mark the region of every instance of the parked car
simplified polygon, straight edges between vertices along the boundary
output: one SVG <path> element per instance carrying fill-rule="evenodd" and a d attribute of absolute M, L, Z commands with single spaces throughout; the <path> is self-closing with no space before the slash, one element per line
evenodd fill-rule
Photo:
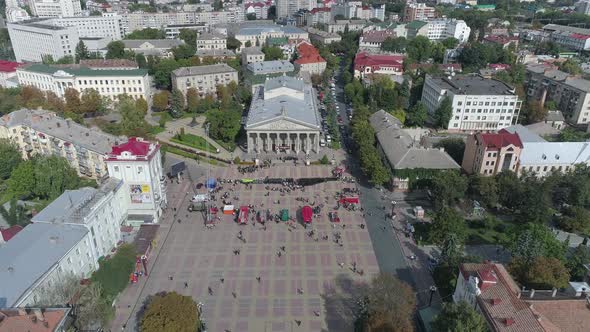
<path fill-rule="evenodd" d="M 323 138 L 321 139 L 320 140 L 320 147 L 324 147 L 326 146 L 326 142 Z"/>

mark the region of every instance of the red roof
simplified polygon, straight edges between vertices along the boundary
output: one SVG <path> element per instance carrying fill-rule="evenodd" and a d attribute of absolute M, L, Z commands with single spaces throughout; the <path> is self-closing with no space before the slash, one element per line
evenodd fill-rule
<path fill-rule="evenodd" d="M 512 67 L 508 64 L 503 64 L 499 63 L 497 64 L 489 64 L 489 68 L 492 69 L 499 71 L 500 70 L 507 70 L 511 68 Z"/>
<path fill-rule="evenodd" d="M 22 63 L 9 61 L 1 60 L 0 61 L 0 72 L 12 72 L 16 71 L 16 68 L 22 65 Z"/>
<path fill-rule="evenodd" d="M 318 12 L 331 12 L 331 8 L 325 7 L 321 8 L 314 8 L 311 10 L 311 14 L 314 14 Z"/>
<path fill-rule="evenodd" d="M 120 145 L 113 146 L 110 154 L 108 160 L 123 160 L 126 158 L 120 158 L 124 152 L 128 152 L 134 158 L 129 158 L 130 160 L 145 159 L 149 159 L 157 150 L 160 147 L 148 141 L 144 141 L 143 138 L 131 137 L 127 142 Z"/>
<path fill-rule="evenodd" d="M 364 71 L 364 68 L 368 67 L 372 67 L 373 71 L 383 67 L 397 67 L 403 70 L 403 63 L 405 56 L 403 55 L 381 55 L 371 54 L 364 52 L 359 52 L 355 57 L 354 66 L 355 70 Z"/>
<path fill-rule="evenodd" d="M 395 37 L 395 32 L 391 30 L 371 30 L 373 31 L 368 31 L 364 33 L 363 32 L 362 38 L 364 42 L 384 42 L 387 38 L 391 37 Z"/>
<path fill-rule="evenodd" d="M 9 228 L 5 229 L 0 229 L 0 231 L 1 235 L 5 242 L 9 241 L 14 236 L 23 229 L 23 227 L 18 225 L 14 225 Z"/>
<path fill-rule="evenodd" d="M 322 62 L 326 62 L 320 55 L 317 49 L 311 44 L 309 42 L 303 41 L 297 45 L 297 51 L 299 58 L 294 62 L 299 65 L 304 64 L 317 63 Z"/>
<path fill-rule="evenodd" d="M 489 149 L 500 149 L 507 146 L 512 145 L 517 146 L 515 147 L 523 148 L 522 143 L 517 133 L 510 133 L 505 130 L 501 130 L 497 133 L 483 134 L 478 134 L 483 145 L 484 145 Z"/>
<path fill-rule="evenodd" d="M 577 39 L 586 40 L 590 38 L 590 36 L 588 35 L 573 33 L 569 35 L 571 36 L 570 37 Z"/>

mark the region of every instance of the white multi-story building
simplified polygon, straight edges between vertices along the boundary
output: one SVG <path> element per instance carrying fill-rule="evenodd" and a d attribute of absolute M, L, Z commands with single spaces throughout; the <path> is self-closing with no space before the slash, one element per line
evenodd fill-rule
<path fill-rule="evenodd" d="M 252 14 L 256 15 L 256 19 L 267 19 L 268 17 L 268 11 L 272 5 L 272 1 L 252 1 L 244 3 L 245 14 L 248 15 L 248 14 Z"/>
<path fill-rule="evenodd" d="M 236 51 L 241 51 L 241 48 L 244 48 L 248 42 L 253 46 L 263 46 L 269 38 L 287 38 L 289 43 L 296 43 L 302 41 L 309 41 L 309 36 L 307 32 L 299 28 L 292 26 L 282 26 L 271 24 L 262 24 L 258 25 L 246 25 L 240 28 L 235 34 L 236 39 L 241 42 L 241 47 Z"/>
<path fill-rule="evenodd" d="M 369 18 L 374 18 L 379 20 L 381 21 L 385 21 L 385 4 L 373 4 L 371 7 L 371 17 Z"/>
<path fill-rule="evenodd" d="M 290 16 L 302 9 L 310 10 L 316 7 L 316 0 L 276 0 L 276 13 L 278 18 L 285 18 Z"/>
<path fill-rule="evenodd" d="M 550 35 L 550 39 L 562 47 L 576 51 L 581 51 L 590 50 L 590 29 L 580 28 L 576 27 L 552 24 L 548 24 L 543 27 L 543 31 Z"/>
<path fill-rule="evenodd" d="M 414 21 L 406 25 L 408 38 L 414 38 L 417 36 L 423 36 L 432 41 L 441 41 L 448 38 L 456 38 L 460 43 L 464 43 L 468 41 L 471 30 L 463 20 L 449 19 L 435 19 L 437 20 L 423 21 Z"/>
<path fill-rule="evenodd" d="M 196 44 L 197 49 L 227 49 L 227 37 L 221 34 L 217 33 L 201 33 L 197 39 Z"/>
<path fill-rule="evenodd" d="M 487 79 L 477 75 L 458 75 L 450 77 L 435 77 L 426 75 L 421 101 L 425 104 L 430 114 L 434 114 L 445 98 L 449 98 L 452 105 L 452 116 L 446 129 L 453 131 L 490 131 L 502 129 L 516 123 L 519 113 L 521 104 L 514 88 L 501 81 L 494 79 Z"/>
<path fill-rule="evenodd" d="M 238 72 L 234 69 L 226 64 L 214 64 L 216 65 L 211 65 L 188 67 L 183 67 L 173 71 L 171 76 L 173 88 L 176 88 L 180 90 L 186 95 L 187 90 L 190 88 L 196 88 L 200 95 L 203 96 L 207 94 L 215 94 L 217 86 L 221 85 L 225 86 L 232 82 L 238 83 Z"/>
<path fill-rule="evenodd" d="M 43 23 L 8 23 L 7 25 L 9 34 L 17 62 L 42 62 L 44 56 L 50 56 L 55 60 L 59 59 L 65 56 L 74 56 L 76 46 L 79 41 L 78 30 L 74 27 L 58 27 Z"/>
<path fill-rule="evenodd" d="M 34 86 L 43 91 L 50 91 L 54 93 L 59 97 L 63 97 L 66 90 L 70 88 L 74 89 L 81 93 L 88 89 L 94 89 L 102 96 L 107 97 L 112 100 L 116 100 L 121 95 L 126 95 L 136 99 L 142 98 L 148 102 L 150 95 L 150 81 L 147 70 L 142 69 L 128 70 L 119 70 L 115 69 L 107 70 L 95 70 L 81 66 L 57 67 L 41 64 L 30 64 L 17 68 L 17 75 L 20 85 L 27 85 Z"/>
<path fill-rule="evenodd" d="M 103 179 L 107 174 L 107 169 L 104 159 L 106 154 L 110 152 L 111 146 L 125 140 L 125 137 L 117 137 L 103 132 L 97 129 L 83 126 L 69 119 L 58 117 L 53 111 L 21 109 L 7 114 L 0 118 L 0 138 L 7 139 L 14 143 L 25 160 L 35 155 L 55 155 L 65 158 L 73 169 L 81 176 L 97 179 Z"/>
<path fill-rule="evenodd" d="M 576 3 L 575 4 L 575 8 L 576 12 L 587 15 L 590 15 L 590 1 L 586 0 L 583 0 Z"/>
<path fill-rule="evenodd" d="M 237 8 L 233 10 L 204 12 L 166 12 L 151 13 L 137 12 L 121 14 L 122 18 L 121 23 L 125 34 L 138 30 L 149 28 L 162 29 L 168 26 L 183 25 L 194 25 L 200 23 L 210 26 L 215 24 L 236 23 L 241 23 L 244 19 L 243 10 Z"/>
<path fill-rule="evenodd" d="M 112 151 L 108 154 L 105 160 L 108 168 L 108 173 L 110 177 L 123 180 L 124 184 L 125 196 L 123 203 L 127 208 L 127 224 L 157 223 L 167 202 L 164 171 L 162 169 L 160 146 L 140 138 L 131 137 L 126 143 L 112 147 Z"/>
<path fill-rule="evenodd" d="M 40 18 L 51 17 L 66 17 L 81 16 L 82 12 L 80 0 L 33 0 L 28 2 L 33 16 L 42 17 Z"/>
<path fill-rule="evenodd" d="M 6 10 L 6 18 L 7 22 L 13 23 L 16 22 L 21 22 L 27 20 L 31 19 L 30 18 L 29 14 L 23 9 L 19 7 L 7 7 Z"/>
<path fill-rule="evenodd" d="M 80 38 L 101 38 L 108 37 L 114 40 L 120 40 L 123 36 L 123 32 L 121 26 L 121 17 L 115 13 L 105 13 L 100 16 L 68 17 L 56 18 L 44 21 L 45 23 L 56 26 L 63 27 L 76 27 Z"/>

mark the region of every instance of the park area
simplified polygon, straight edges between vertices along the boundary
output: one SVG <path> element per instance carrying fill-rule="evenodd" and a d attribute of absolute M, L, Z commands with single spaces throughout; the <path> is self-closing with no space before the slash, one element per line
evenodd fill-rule
<path fill-rule="evenodd" d="M 183 133 L 179 133 L 169 140 L 173 141 L 172 142 L 176 143 L 197 149 L 204 151 L 213 153 L 217 153 L 217 149 L 206 141 L 205 138 L 193 134 Z"/>

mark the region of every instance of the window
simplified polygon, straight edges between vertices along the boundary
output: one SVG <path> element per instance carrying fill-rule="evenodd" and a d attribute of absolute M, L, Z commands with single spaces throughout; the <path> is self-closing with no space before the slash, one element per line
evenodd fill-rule
<path fill-rule="evenodd" d="M 115 172 L 119 172 L 119 166 L 114 166 L 114 170 Z"/>
<path fill-rule="evenodd" d="M 143 171 L 143 167 L 139 166 L 138 169 L 138 173 L 142 173 Z"/>
<path fill-rule="evenodd" d="M 460 110 L 462 109 L 458 108 L 457 107 L 456 112 L 460 113 L 462 111 Z"/>
<path fill-rule="evenodd" d="M 80 252 L 79 248 L 76 248 L 76 254 L 79 255 L 80 253 Z"/>
<path fill-rule="evenodd" d="M 466 103 L 467 106 L 470 106 L 471 104 L 470 100 L 469 102 L 468 100 Z"/>
<path fill-rule="evenodd" d="M 546 172 L 548 167 L 546 166 L 544 166 L 543 169 L 544 172 Z"/>
<path fill-rule="evenodd" d="M 458 101 L 457 105 L 460 106 L 462 105 L 462 101 Z"/>
<path fill-rule="evenodd" d="M 490 103 L 489 102 L 485 102 L 485 106 L 489 106 Z"/>
<path fill-rule="evenodd" d="M 68 257 L 67 261 L 70 265 L 72 262 L 71 257 Z"/>

